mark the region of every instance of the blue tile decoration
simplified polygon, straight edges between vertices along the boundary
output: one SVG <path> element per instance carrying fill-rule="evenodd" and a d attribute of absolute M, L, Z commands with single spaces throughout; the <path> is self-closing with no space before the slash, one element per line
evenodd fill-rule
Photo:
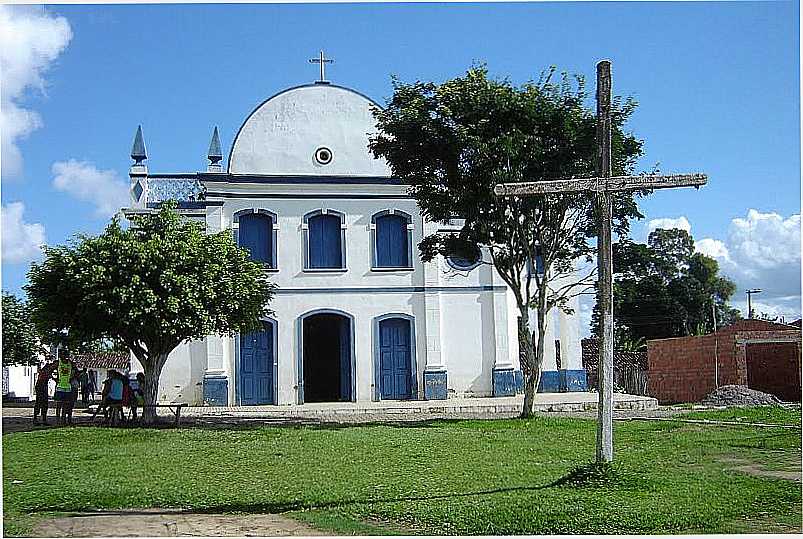
<path fill-rule="evenodd" d="M 147 202 L 160 202 L 169 200 L 186 201 L 194 201 L 203 200 L 204 196 L 204 189 L 200 182 L 196 179 L 176 178 L 148 178 L 148 191 Z"/>
<path fill-rule="evenodd" d="M 228 378 L 224 375 L 208 375 L 204 377 L 203 386 L 203 400 L 206 405 L 215 406 L 228 406 Z"/>
<path fill-rule="evenodd" d="M 514 378 L 515 392 L 518 394 L 522 394 L 524 391 L 524 378 L 522 370 L 514 370 Z"/>
<path fill-rule="evenodd" d="M 445 371 L 440 371 L 424 372 L 424 398 L 427 400 L 445 400 L 447 397 L 447 372 Z"/>
<path fill-rule="evenodd" d="M 562 376 L 564 382 L 562 391 L 571 392 L 583 392 L 588 390 L 586 372 L 583 368 L 578 370 L 561 370 Z"/>
<path fill-rule="evenodd" d="M 558 371 L 543 371 L 542 373 L 537 392 L 548 393 L 553 393 L 560 392 L 560 377 Z"/>
<path fill-rule="evenodd" d="M 514 372 L 512 368 L 499 369 L 493 368 L 493 397 L 510 396 L 515 395 L 516 391 Z"/>

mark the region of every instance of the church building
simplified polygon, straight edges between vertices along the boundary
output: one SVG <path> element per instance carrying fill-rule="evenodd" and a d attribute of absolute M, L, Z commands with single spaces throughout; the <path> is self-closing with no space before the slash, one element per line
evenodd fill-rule
<path fill-rule="evenodd" d="M 204 223 L 209 233 L 232 229 L 235 240 L 261 262 L 278 288 L 270 307 L 275 314 L 263 320 L 262 331 L 230 337 L 211 336 L 179 346 L 170 356 L 163 370 L 158 397 L 160 401 L 181 401 L 196 405 L 286 405 L 316 402 L 443 399 L 453 396 L 510 396 L 521 390 L 516 327 L 517 310 L 513 296 L 492 265 L 481 263 L 483 255 L 442 257 L 423 264 L 416 247 L 424 236 L 436 231 L 460 230 L 460 220 L 442 223 L 425 221 L 402 181 L 392 177 L 387 163 L 372 156 L 367 147 L 370 134 L 376 130 L 371 108 L 379 105 L 360 92 L 325 81 L 323 69 L 317 82 L 285 89 L 262 102 L 248 115 L 235 135 L 224 163 L 217 127 L 213 132 L 205 172 L 151 173 L 146 164 L 147 156 L 141 128 L 136 131 L 130 174 L 132 203 L 127 215 L 151 211 L 167 199 L 177 199 L 180 213 Z M 585 391 L 585 373 L 582 369 L 578 316 L 553 312 L 540 391 Z"/>

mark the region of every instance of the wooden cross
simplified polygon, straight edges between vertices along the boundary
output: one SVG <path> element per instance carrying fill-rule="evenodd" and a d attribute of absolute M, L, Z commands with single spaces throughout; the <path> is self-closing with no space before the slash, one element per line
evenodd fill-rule
<path fill-rule="evenodd" d="M 612 216 L 611 192 L 670 188 L 690 186 L 697 188 L 707 183 L 707 175 L 701 174 L 649 175 L 611 177 L 611 63 L 607 59 L 597 63 L 597 166 L 597 177 L 561 179 L 545 181 L 499 184 L 495 186 L 495 194 L 502 196 L 529 196 L 553 193 L 595 192 L 600 216 L 598 242 L 598 301 L 600 310 L 603 315 L 598 373 L 599 398 L 596 454 L 597 462 L 611 462 L 613 458 L 612 420 L 613 416 L 613 357 L 614 343 L 612 263 L 612 242 L 611 238 Z"/>
<path fill-rule="evenodd" d="M 309 59 L 309 63 L 315 63 L 320 64 L 320 80 L 317 82 L 328 82 L 325 78 L 325 63 L 334 63 L 334 60 L 332 59 L 325 58 L 323 50 L 321 50 L 318 58 Z"/>

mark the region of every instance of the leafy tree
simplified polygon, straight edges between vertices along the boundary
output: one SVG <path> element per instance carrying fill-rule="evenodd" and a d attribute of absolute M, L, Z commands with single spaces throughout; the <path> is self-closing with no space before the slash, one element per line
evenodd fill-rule
<path fill-rule="evenodd" d="M 120 340 L 128 347 L 143 366 L 145 376 L 144 393 L 146 405 L 156 403 L 159 378 L 169 353 L 181 343 L 214 334 L 229 334 L 256 329 L 261 316 L 268 314 L 267 305 L 272 297 L 274 286 L 269 283 L 261 265 L 250 260 L 247 250 L 237 247 L 229 231 L 206 235 L 203 225 L 180 217 L 173 202 L 164 204 L 159 212 L 132 217 L 131 227 L 124 229 L 116 217 L 99 237 L 80 236 L 69 245 L 45 249 L 45 261 L 32 265 L 27 286 L 35 322 L 44 329 L 67 334 L 70 342 L 89 343 L 98 339 Z M 154 408 L 144 408 L 143 419 L 148 424 L 155 420 Z"/>
<path fill-rule="evenodd" d="M 686 231 L 679 229 L 658 229 L 650 233 L 647 244 L 635 243 L 627 239 L 622 239 L 614 245 L 614 312 L 617 342 L 706 334 L 713 331 L 712 304 L 716 311 L 718 328 L 732 323 L 740 314 L 727 303 L 735 291 L 735 283 L 720 275 L 717 261 L 695 250 L 693 237 Z M 595 306 L 593 322 L 598 333 L 599 313 Z"/>
<path fill-rule="evenodd" d="M 465 219 L 459 234 L 436 233 L 426 236 L 418 246 L 424 260 L 483 246 L 501 278 L 510 286 L 518 307 L 518 339 L 526 392 L 522 416 L 532 415 L 533 397 L 540 379 L 548 314 L 553 307 L 567 309 L 567 299 L 591 286 L 590 275 L 577 279 L 574 262 L 589 257 L 594 250 L 587 240 L 597 232 L 593 197 L 584 194 L 529 197 L 497 197 L 492 190 L 497 183 L 526 182 L 587 175 L 594 173 L 596 117 L 584 104 L 587 98 L 583 78 L 563 76 L 559 82 L 553 82 L 554 68 L 535 81 L 518 87 L 505 80 L 491 80 L 484 66 L 474 66 L 463 76 L 443 83 L 419 82 L 407 84 L 394 80 L 394 95 L 385 109 L 374 108 L 379 132 L 369 142 L 375 156 L 387 159 L 394 175 L 404 181 L 427 219 L 440 223 L 455 218 Z M 634 109 L 636 103 L 615 98 L 613 105 L 613 171 L 617 174 L 631 173 L 643 143 L 623 131 L 623 125 Z M 632 195 L 623 193 L 614 200 L 615 230 L 627 231 L 627 218 L 640 216 Z M 530 308 L 537 312 L 537 342 L 533 344 L 529 323 Z M 544 272 L 527 271 L 542 264 Z"/>
<path fill-rule="evenodd" d="M 40 354 L 47 354 L 47 349 L 43 347 L 35 326 L 31 319 L 27 303 L 10 293 L 3 291 L 2 296 L 2 366 L 17 365 L 36 365 L 40 362 Z"/>

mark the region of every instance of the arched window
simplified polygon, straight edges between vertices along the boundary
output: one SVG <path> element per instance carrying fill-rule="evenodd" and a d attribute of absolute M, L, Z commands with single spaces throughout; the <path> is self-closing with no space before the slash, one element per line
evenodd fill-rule
<path fill-rule="evenodd" d="M 237 232 L 236 236 L 238 245 L 247 249 L 250 253 L 252 260 L 264 263 L 268 268 L 276 269 L 276 215 L 266 210 L 258 209 L 248 209 L 237 212 L 232 218 L 237 225 Z"/>
<path fill-rule="evenodd" d="M 408 268 L 412 267 L 410 250 L 412 229 L 411 222 L 411 216 L 397 210 L 386 210 L 372 216 L 373 241 L 374 247 L 373 267 L 378 269 L 393 268 Z"/>
<path fill-rule="evenodd" d="M 345 269 L 344 230 L 344 217 L 342 213 L 331 210 L 318 210 L 304 216 L 303 228 L 305 233 L 305 269 Z"/>

